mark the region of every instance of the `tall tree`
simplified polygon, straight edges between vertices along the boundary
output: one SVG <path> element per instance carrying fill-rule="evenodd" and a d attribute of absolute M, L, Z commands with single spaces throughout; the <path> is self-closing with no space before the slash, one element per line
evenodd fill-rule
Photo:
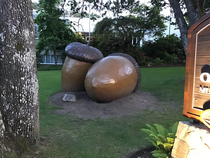
<path fill-rule="evenodd" d="M 151 0 L 151 3 L 154 5 L 161 7 L 168 5 L 168 1 L 171 8 L 172 8 L 176 19 L 176 22 L 179 28 L 183 45 L 186 53 L 187 47 L 187 40 L 188 30 L 190 26 L 191 26 L 202 16 L 209 10 L 209 0 L 167 0 Z"/>
<path fill-rule="evenodd" d="M 7 151 L 15 151 L 17 158 L 24 152 L 34 150 L 39 141 L 39 113 L 38 90 L 38 86 L 36 62 L 35 44 L 34 27 L 32 12 L 32 2 L 29 0 L 0 0 L 0 71 L 0 150 L 4 153 Z"/>
<path fill-rule="evenodd" d="M 40 0 L 39 3 L 39 13 L 35 20 L 35 24 L 36 22 L 38 26 L 39 38 L 39 40 L 37 44 L 37 53 L 39 54 L 42 52 L 49 53 L 50 51 L 53 52 L 55 63 L 56 66 L 57 64 L 57 58 L 56 53 L 59 51 L 63 51 L 68 44 L 75 41 L 75 35 L 73 31 L 71 29 L 72 26 L 70 24 L 66 24 L 66 22 L 65 21 L 60 19 L 61 16 L 63 12 L 63 8 L 61 7 L 60 2 L 59 0 Z"/>
<path fill-rule="evenodd" d="M 165 29 L 164 21 L 165 19 L 164 17 L 160 15 L 160 10 L 156 7 L 151 7 L 143 5 L 140 5 L 132 11 L 132 15 L 126 16 L 119 16 L 115 18 L 104 18 L 102 21 L 98 22 L 95 28 L 94 34 L 98 35 L 102 35 L 104 36 L 106 40 L 112 36 L 120 38 L 123 42 L 123 47 L 128 48 L 132 46 L 139 46 L 140 41 L 144 38 L 145 34 L 155 37 L 156 36 L 161 36 L 163 33 Z"/>

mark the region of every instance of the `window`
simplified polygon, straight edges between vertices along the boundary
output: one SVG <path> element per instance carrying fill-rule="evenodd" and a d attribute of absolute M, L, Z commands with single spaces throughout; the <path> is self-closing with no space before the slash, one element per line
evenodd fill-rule
<path fill-rule="evenodd" d="M 46 57 L 46 63 L 50 63 L 50 56 L 48 54 Z"/>
<path fill-rule="evenodd" d="M 55 63 L 55 60 L 53 55 L 51 55 L 51 62 L 49 63 Z"/>
<path fill-rule="evenodd" d="M 62 57 L 61 55 L 57 55 L 57 63 L 62 63 L 63 62 Z"/>

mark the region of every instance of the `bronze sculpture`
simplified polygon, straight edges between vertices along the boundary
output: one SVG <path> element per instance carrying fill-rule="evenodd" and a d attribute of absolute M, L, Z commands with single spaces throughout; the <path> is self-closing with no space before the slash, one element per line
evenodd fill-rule
<path fill-rule="evenodd" d="M 65 50 L 67 56 L 66 57 L 62 70 L 61 81 L 61 85 L 62 91 L 70 91 L 74 92 L 85 91 L 84 84 L 85 75 L 89 69 L 93 64 L 94 63 L 102 58 L 103 58 L 103 54 L 97 49 L 88 45 L 83 44 L 76 42 L 75 42 L 68 45 Z"/>

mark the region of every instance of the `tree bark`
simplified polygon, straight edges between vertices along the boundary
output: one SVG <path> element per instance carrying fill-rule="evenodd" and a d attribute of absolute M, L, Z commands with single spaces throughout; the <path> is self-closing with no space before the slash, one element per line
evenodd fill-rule
<path fill-rule="evenodd" d="M 38 89 L 37 71 L 36 64 L 35 42 L 34 27 L 32 13 L 32 4 L 31 0 L 0 0 L 0 150 L 5 151 L 14 151 L 18 157 L 23 153 L 29 151 L 37 147 L 39 140 L 39 112 Z"/>
<path fill-rule="evenodd" d="M 199 15 L 199 11 L 197 7 L 196 8 L 195 4 L 193 4 L 192 0 L 184 0 L 184 2 L 186 6 L 189 19 L 190 25 L 191 27 L 198 19 L 199 21 L 200 16 Z"/>
<path fill-rule="evenodd" d="M 54 50 L 53 53 L 55 65 L 57 66 L 57 61 L 56 50 Z"/>
<path fill-rule="evenodd" d="M 180 7 L 179 0 L 169 0 L 171 6 L 174 12 L 174 13 L 176 20 L 177 23 L 180 31 L 182 42 L 185 52 L 186 55 L 187 49 L 187 40 L 188 30 L 188 26 L 184 18 L 183 12 L 182 12 Z"/>

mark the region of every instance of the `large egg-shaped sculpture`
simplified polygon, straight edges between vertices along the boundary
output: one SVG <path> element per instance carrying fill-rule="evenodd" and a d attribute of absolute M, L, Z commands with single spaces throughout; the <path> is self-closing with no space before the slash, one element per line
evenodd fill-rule
<path fill-rule="evenodd" d="M 89 69 L 93 64 L 94 63 L 102 58 L 103 58 L 103 54 L 97 49 L 93 47 L 83 44 L 76 42 L 75 42 L 68 45 L 65 50 L 66 54 L 67 55 L 62 69 L 61 80 L 61 85 L 62 91 L 66 92 L 67 91 L 76 92 L 85 91 L 84 85 L 84 81 L 86 74 Z"/>
<path fill-rule="evenodd" d="M 136 62 L 131 56 L 125 54 L 119 53 L 115 53 L 100 60 L 93 65 L 88 71 L 86 75 L 85 82 L 85 88 L 88 94 L 94 101 L 99 102 L 108 102 L 124 97 L 128 95 L 134 91 L 137 90 L 140 82 L 140 70 L 137 63 Z"/>

